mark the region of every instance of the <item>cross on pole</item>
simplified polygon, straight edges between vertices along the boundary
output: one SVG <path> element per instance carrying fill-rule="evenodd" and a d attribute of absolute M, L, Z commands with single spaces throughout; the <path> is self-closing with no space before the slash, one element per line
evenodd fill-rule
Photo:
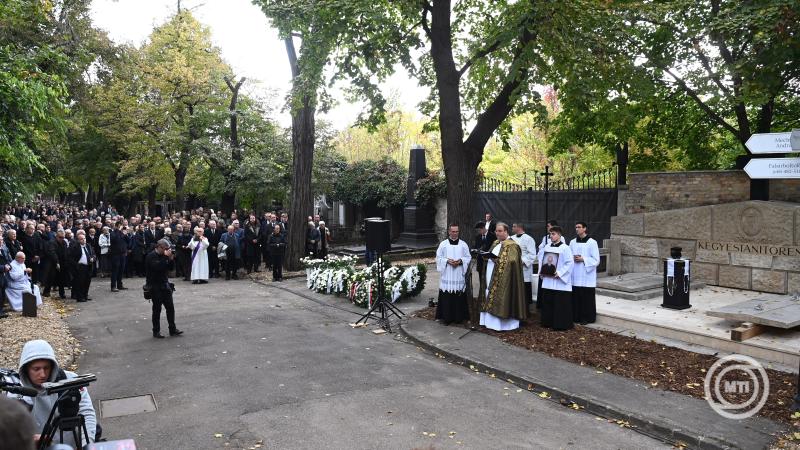
<path fill-rule="evenodd" d="M 545 207 L 545 227 L 549 219 L 549 177 L 555 174 L 549 171 L 549 166 L 545 166 L 545 171 L 539 174 L 544 177 L 545 181 L 544 187 Z"/>

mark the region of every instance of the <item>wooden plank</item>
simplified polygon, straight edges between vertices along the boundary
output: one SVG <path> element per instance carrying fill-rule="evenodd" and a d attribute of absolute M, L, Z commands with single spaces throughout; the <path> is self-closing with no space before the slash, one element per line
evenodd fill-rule
<path fill-rule="evenodd" d="M 761 334 L 767 331 L 767 326 L 751 323 L 744 323 L 738 327 L 731 330 L 731 340 L 738 342 L 741 342 L 748 339 Z"/>

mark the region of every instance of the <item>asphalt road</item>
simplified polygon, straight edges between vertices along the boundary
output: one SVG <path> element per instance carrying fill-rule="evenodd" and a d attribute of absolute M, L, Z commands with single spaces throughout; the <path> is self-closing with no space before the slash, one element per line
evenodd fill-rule
<path fill-rule="evenodd" d="M 354 308 L 343 299 L 310 293 L 301 279 L 263 285 L 244 280 L 196 285 L 178 281 L 175 298 L 178 326 L 186 335 L 157 341 L 150 336 L 150 304 L 141 298 L 141 279 L 127 280 L 129 290 L 111 294 L 107 279 L 94 279 L 92 289 L 94 301 L 80 305 L 70 323 L 87 352 L 79 361 L 81 373 L 92 372 L 99 378 L 89 389 L 95 401 L 153 393 L 159 411 L 101 419 L 107 438 L 134 438 L 139 449 L 293 448 L 360 449 L 466 448 L 477 449 L 546 448 L 669 448 L 665 444 L 584 413 L 546 401 L 511 384 L 448 363 L 413 346 L 393 334 L 375 335 L 366 329 L 353 329 L 347 324 L 357 319 Z"/>

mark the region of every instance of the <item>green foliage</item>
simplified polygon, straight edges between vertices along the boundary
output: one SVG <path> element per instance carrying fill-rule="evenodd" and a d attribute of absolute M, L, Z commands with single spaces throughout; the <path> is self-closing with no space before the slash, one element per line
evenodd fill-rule
<path fill-rule="evenodd" d="M 5 202 L 26 197 L 44 186 L 36 181 L 42 181 L 47 172 L 42 163 L 41 155 L 44 150 L 57 145 L 63 137 L 67 97 L 66 81 L 70 73 L 70 62 L 57 41 L 56 24 L 50 17 L 53 5 L 42 2 L 31 2 L 20 0 L 8 0 L 0 4 L 0 201 Z"/>
<path fill-rule="evenodd" d="M 380 161 L 368 160 L 360 161 L 349 165 L 340 173 L 334 184 L 333 198 L 353 204 L 364 204 L 373 203 L 380 207 L 402 206 L 405 202 L 405 190 L 406 172 L 393 160 L 385 159 Z"/>
<path fill-rule="evenodd" d="M 432 206 L 438 198 L 439 199 L 446 198 L 447 192 L 447 186 L 444 173 L 439 171 L 433 171 L 429 170 L 427 176 L 418 180 L 416 185 L 417 189 L 415 193 L 415 201 L 421 206 Z"/>

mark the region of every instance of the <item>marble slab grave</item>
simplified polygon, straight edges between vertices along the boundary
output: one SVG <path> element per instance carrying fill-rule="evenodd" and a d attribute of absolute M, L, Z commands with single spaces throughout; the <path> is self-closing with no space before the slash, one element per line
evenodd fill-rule
<path fill-rule="evenodd" d="M 707 315 L 733 321 L 750 322 L 757 324 L 786 329 L 800 326 L 800 300 L 788 295 L 766 295 L 761 297 L 707 311 Z"/>
<path fill-rule="evenodd" d="M 626 292 L 631 293 L 639 292 L 654 289 L 660 289 L 663 285 L 663 277 L 661 274 L 647 273 L 628 273 L 617 276 L 611 276 L 597 279 L 597 287 L 602 289 Z"/>

